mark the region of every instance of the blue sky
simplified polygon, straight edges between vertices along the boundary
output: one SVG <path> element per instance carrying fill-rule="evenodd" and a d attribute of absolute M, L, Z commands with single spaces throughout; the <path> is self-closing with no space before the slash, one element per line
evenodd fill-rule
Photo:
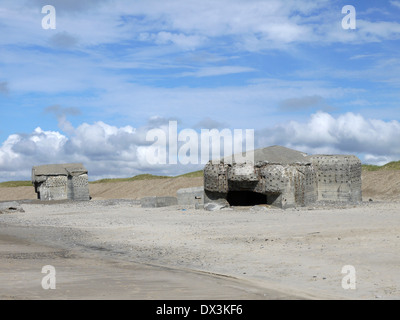
<path fill-rule="evenodd" d="M 1 0 L 0 8 L 0 181 L 30 178 L 31 166 L 47 163 L 82 162 L 88 167 L 92 179 L 104 177 L 124 177 L 142 173 L 176 175 L 203 167 L 180 165 L 151 166 L 143 160 L 143 150 L 150 144 L 144 140 L 147 131 L 153 128 L 165 128 L 169 120 L 177 120 L 180 128 L 254 129 L 256 148 L 277 144 L 310 153 L 350 153 L 358 155 L 364 163 L 380 164 L 400 159 L 400 1 L 264 0 L 149 0 L 143 1 L 79 0 Z M 42 6 L 50 4 L 56 8 L 56 29 L 42 29 Z M 342 29 L 342 7 L 352 5 L 356 10 L 356 29 Z"/>

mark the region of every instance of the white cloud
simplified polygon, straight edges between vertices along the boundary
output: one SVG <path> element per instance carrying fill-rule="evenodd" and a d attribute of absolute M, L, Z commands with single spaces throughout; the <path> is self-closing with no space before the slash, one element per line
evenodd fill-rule
<path fill-rule="evenodd" d="M 164 132 L 168 131 L 167 120 L 158 118 L 155 122 L 156 126 L 150 125 L 139 128 L 134 128 L 130 126 L 120 127 L 111 126 L 103 122 L 98 122 L 91 124 L 83 123 L 74 130 L 75 134 L 68 137 L 58 132 L 43 130 L 39 127 L 29 134 L 13 134 L 0 146 L 0 180 L 29 179 L 32 166 L 47 163 L 82 162 L 86 165 L 90 172 L 91 179 L 96 179 L 104 177 L 126 177 L 141 173 L 176 174 L 201 169 L 202 165 L 185 166 L 181 164 L 175 165 L 160 165 L 152 166 L 147 162 L 146 153 L 154 142 L 146 141 L 146 135 L 149 129 L 159 128 Z M 281 145 L 312 154 L 322 153 L 331 154 L 342 153 L 359 155 L 363 162 L 381 164 L 388 161 L 400 159 L 400 123 L 396 121 L 386 121 L 375 119 L 366 119 L 361 115 L 350 113 L 343 114 L 336 117 L 324 112 L 319 112 L 312 115 L 307 122 L 300 122 L 292 121 L 288 123 L 266 128 L 255 132 L 256 147 L 264 147 L 272 145 Z"/>
<path fill-rule="evenodd" d="M 257 136 L 258 146 L 265 146 L 279 144 L 313 154 L 318 153 L 344 153 L 357 154 L 361 156 L 369 155 L 368 160 L 379 159 L 383 157 L 400 159 L 400 123 L 397 121 L 386 121 L 374 119 L 365 119 L 362 115 L 351 113 L 342 114 L 336 118 L 329 114 L 323 112 L 319 112 L 312 115 L 308 121 L 302 123 L 294 121 L 284 124 L 258 131 Z"/>
<path fill-rule="evenodd" d="M 45 131 L 38 127 L 30 134 L 13 134 L 8 137 L 0 147 L 0 180 L 18 178 L 24 177 L 24 179 L 29 179 L 32 163 L 39 162 L 59 162 L 64 156 L 64 152 L 63 148 L 68 138 L 58 132 L 50 131 Z"/>
<path fill-rule="evenodd" d="M 349 60 L 353 60 L 366 59 L 379 58 L 380 56 L 380 54 L 358 54 L 360 55 L 356 55 L 349 58 Z"/>
<path fill-rule="evenodd" d="M 396 7 L 400 8 L 400 1 L 390 1 L 391 4 Z"/>
<path fill-rule="evenodd" d="M 400 39 L 400 23 L 384 21 L 374 22 L 359 19 L 361 20 L 356 21 L 359 28 L 359 32 L 356 35 L 355 39 L 354 39 L 356 43 L 369 42 L 376 42 L 388 39 Z"/>
<path fill-rule="evenodd" d="M 61 0 L 52 0 L 51 5 L 58 9 L 58 11 L 62 14 L 65 12 L 86 12 L 95 8 L 104 3 L 110 2 L 110 0 L 87 0 L 83 1 L 79 0 L 67 0 L 69 1 Z M 47 0 L 25 0 L 25 5 L 34 7 L 35 6 L 42 7 L 48 4 L 50 2 Z"/>
<path fill-rule="evenodd" d="M 0 181 L 18 179 L 29 180 L 32 166 L 53 163 L 68 163 L 83 162 L 88 169 L 91 179 L 96 179 L 110 177 L 127 177 L 142 173 L 174 174 L 183 173 L 192 168 L 198 171 L 199 167 L 178 167 L 174 165 L 150 165 L 144 155 L 154 142 L 146 140 L 146 134 L 153 126 L 142 127 L 137 129 L 130 126 L 116 127 L 100 121 L 92 124 L 83 123 L 76 128 L 70 137 L 57 132 L 43 130 L 39 127 L 29 134 L 14 134 L 9 136 L 0 147 Z M 165 124 L 158 127 L 167 132 L 167 128 Z M 156 123 L 166 122 L 159 119 Z"/>
<path fill-rule="evenodd" d="M 178 46 L 179 47 L 190 50 L 200 46 L 205 40 L 205 38 L 203 37 L 194 35 L 190 36 L 180 33 L 174 33 L 162 31 L 162 32 L 157 33 L 155 37 L 155 43 L 158 44 L 165 44 L 172 43 Z"/>
<path fill-rule="evenodd" d="M 180 75 L 181 76 L 186 77 L 184 76 L 203 77 L 216 76 L 234 74 L 248 72 L 252 72 L 256 71 L 256 69 L 247 67 L 233 66 L 221 66 L 219 67 L 205 67 L 193 72 L 185 72 Z"/>
<path fill-rule="evenodd" d="M 318 42 L 374 41 L 398 36 L 398 22 L 371 22 L 364 20 L 357 20 L 361 30 L 357 33 L 344 32 L 340 27 L 340 15 L 334 14 L 335 10 L 330 1 L 292 0 L 245 0 L 209 0 L 197 1 L 177 0 L 161 1 L 157 0 L 137 1 L 85 1 L 85 5 L 80 1 L 57 1 L 52 3 L 57 10 L 57 30 L 48 33 L 39 27 L 43 16 L 40 11 L 42 5 L 46 1 L 36 0 L 27 2 L 27 7 L 21 7 L 9 0 L 0 11 L 2 37 L 0 41 L 3 44 L 30 44 L 46 46 L 50 44 L 65 48 L 76 46 L 82 50 L 92 46 L 137 40 L 142 41 L 151 41 L 158 45 L 167 46 L 171 44 L 185 50 L 192 50 L 206 45 L 214 47 L 225 44 L 224 37 L 229 37 L 233 47 L 251 51 L 256 51 L 271 48 L 286 48 L 287 44 Z M 79 45 L 77 39 L 74 35 L 79 35 Z M 392 1 L 395 6 L 399 1 Z"/>
<path fill-rule="evenodd" d="M 366 154 L 364 158 L 365 165 L 366 164 L 372 164 L 381 166 L 388 163 L 392 161 L 399 161 L 399 158 L 395 156 L 378 156 L 370 154 Z"/>

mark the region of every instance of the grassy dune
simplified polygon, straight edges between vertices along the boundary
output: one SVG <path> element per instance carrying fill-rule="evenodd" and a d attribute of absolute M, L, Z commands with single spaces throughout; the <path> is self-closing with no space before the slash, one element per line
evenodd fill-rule
<path fill-rule="evenodd" d="M 102 183 L 103 183 L 123 182 L 128 181 L 147 180 L 158 179 L 175 178 L 182 177 L 192 178 L 197 177 L 201 177 L 203 176 L 203 172 L 201 169 L 200 171 L 192 172 L 177 176 L 173 177 L 174 176 L 160 176 L 149 174 L 143 174 L 128 178 L 123 178 L 107 179 L 103 179 L 91 182 L 90 181 L 91 184 Z"/>
<path fill-rule="evenodd" d="M 394 161 L 396 162 L 391 162 L 386 164 L 382 166 L 372 165 L 362 165 L 363 170 L 367 171 L 371 171 L 388 170 L 400 170 L 400 161 Z"/>
<path fill-rule="evenodd" d="M 90 183 L 94 184 L 99 183 L 104 183 L 123 182 L 130 181 L 145 180 L 160 179 L 169 178 L 171 177 L 165 176 L 158 176 L 150 174 L 143 174 L 128 178 L 111 178 L 98 180 L 90 182 Z"/>
<path fill-rule="evenodd" d="M 10 181 L 6 182 L 1 182 L 0 184 L 0 188 L 2 187 L 6 188 L 7 187 L 19 187 L 28 186 L 32 186 L 32 182 L 30 181 Z"/>

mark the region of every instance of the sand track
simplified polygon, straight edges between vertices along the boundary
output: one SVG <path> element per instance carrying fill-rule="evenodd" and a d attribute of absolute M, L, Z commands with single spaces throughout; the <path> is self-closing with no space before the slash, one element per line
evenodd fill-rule
<path fill-rule="evenodd" d="M 0 283 L 4 297 L 27 298 L 41 298 L 46 297 L 40 286 L 40 266 L 55 265 L 61 282 L 53 298 L 105 298 L 147 298 L 168 297 L 172 299 L 185 297 L 191 299 L 203 298 L 254 299 L 304 298 L 343 299 L 400 299 L 399 249 L 400 241 L 400 202 L 366 202 L 356 206 L 289 209 L 285 210 L 261 207 L 242 207 L 212 212 L 179 206 L 146 209 L 129 200 L 95 200 L 88 202 L 42 204 L 38 203 L 22 203 L 25 212 L 0 214 Z M 357 274 L 357 290 L 342 289 L 342 268 L 348 264 L 355 267 Z M 220 286 L 203 286 L 204 281 L 213 282 L 206 274 L 228 276 Z M 146 266 L 169 269 L 174 272 L 161 274 L 155 269 L 147 271 Z M 3 237 L 10 237 L 26 240 L 26 245 L 18 247 L 16 242 Z M 198 281 L 193 281 L 194 272 L 200 272 L 204 277 Z M 119 273 L 123 265 L 130 267 L 120 278 Z M 140 266 L 141 277 L 137 278 L 135 266 Z M 109 284 L 121 290 L 109 291 Z M 42 251 L 37 245 L 52 247 Z M 141 288 L 135 295 L 133 288 Z M 153 285 L 156 276 L 158 285 Z M 177 272 L 182 276 L 176 279 Z"/>

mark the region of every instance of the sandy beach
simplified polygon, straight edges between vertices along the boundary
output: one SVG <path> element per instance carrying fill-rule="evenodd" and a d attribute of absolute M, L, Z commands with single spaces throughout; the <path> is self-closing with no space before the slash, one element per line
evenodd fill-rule
<path fill-rule="evenodd" d="M 68 203 L 49 205 L 23 203 L 24 213 L 0 215 L 2 240 L 1 249 L 2 298 L 101 298 L 103 293 L 107 298 L 193 298 L 261 299 L 268 298 L 367 299 L 399 299 L 399 268 L 400 219 L 398 214 L 400 207 L 399 203 L 377 203 L 339 209 L 322 208 L 291 210 L 282 210 L 263 207 L 241 208 L 211 212 L 175 206 L 147 210 L 123 200 L 106 201 L 96 200 L 90 203 Z M 41 268 L 45 265 L 54 265 L 59 277 L 58 289 L 51 294 L 40 288 Z M 357 272 L 357 290 L 344 290 L 341 285 L 343 265 L 353 265 Z M 220 289 L 210 278 L 214 278 L 213 274 L 224 275 Z M 195 281 L 203 276 L 212 282 L 213 286 L 203 286 L 204 280 Z M 138 280 L 144 289 L 132 290 Z M 159 268 L 168 274 L 163 281 Z M 118 290 L 114 283 L 119 283 L 125 290 Z M 138 276 L 136 268 L 140 270 L 143 276 Z M 111 285 L 116 291 L 108 290 Z M 96 279 L 106 279 L 99 283 Z"/>
<path fill-rule="evenodd" d="M 0 299 L 400 299 L 400 214 L 400 202 L 396 201 L 397 194 L 375 192 L 381 180 L 398 187 L 397 173 L 392 180 L 376 175 L 363 177 L 365 182 L 364 202 L 358 205 L 336 206 L 320 206 L 282 210 L 266 206 L 236 207 L 213 212 L 182 206 L 173 206 L 161 208 L 141 208 L 129 193 L 129 185 L 118 185 L 120 194 L 129 194 L 123 199 L 113 199 L 104 189 L 114 190 L 111 185 L 91 185 L 92 202 L 63 201 L 51 204 L 35 201 L 25 192 L 25 200 L 19 201 L 24 211 L 0 215 Z M 56 268 L 57 289 L 45 291 L 40 284 L 44 275 L 40 271 L 45 264 Z M 356 272 L 356 290 L 342 288 L 342 268 L 347 265 L 353 266 Z M 157 183 L 148 180 L 138 187 L 131 183 L 131 188 L 145 190 L 144 183 L 157 196 Z M 172 193 L 183 185 L 175 181 L 169 186 L 165 179 L 162 189 Z M 3 195 L 14 192 L 14 199 L 22 198 L 21 188 L 4 188 Z M 185 180 L 184 187 L 201 184 L 201 179 Z"/>
<path fill-rule="evenodd" d="M 23 240 L 19 237 L 9 236 L 0 236 L 1 258 L 1 271 L 0 280 L 1 286 L 0 300 L 61 300 L 68 299 L 81 300 L 85 299 L 96 300 L 121 300 L 132 299 L 137 300 L 150 299 L 154 300 L 187 299 L 242 299 L 299 299 L 277 291 L 264 289 L 246 281 L 193 271 L 154 266 L 115 259 L 93 252 L 87 252 L 83 253 L 73 249 L 63 249 L 36 244 L 29 240 Z M 41 283 L 45 274 L 41 273 L 43 266 L 52 265 L 56 271 L 56 286 L 54 290 L 43 290 Z"/>

